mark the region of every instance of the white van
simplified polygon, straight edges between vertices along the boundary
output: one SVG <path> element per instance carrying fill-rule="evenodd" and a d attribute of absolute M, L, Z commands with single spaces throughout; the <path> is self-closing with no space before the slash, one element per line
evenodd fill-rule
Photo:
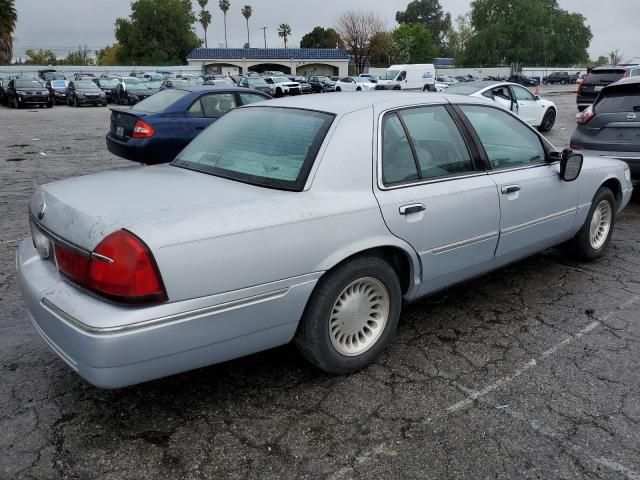
<path fill-rule="evenodd" d="M 390 66 L 377 82 L 376 89 L 381 90 L 417 90 L 436 91 L 435 80 L 435 68 L 433 64 L 408 64 L 406 65 L 394 65 Z"/>

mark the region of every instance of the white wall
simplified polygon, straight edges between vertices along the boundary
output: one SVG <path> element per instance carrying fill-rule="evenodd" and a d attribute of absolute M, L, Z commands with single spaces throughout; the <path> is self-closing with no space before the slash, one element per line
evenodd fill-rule
<path fill-rule="evenodd" d="M 36 76 L 38 70 L 53 69 L 68 76 L 73 76 L 74 73 L 81 72 L 93 73 L 97 76 L 104 74 L 109 74 L 121 76 L 127 76 L 133 71 L 169 71 L 176 74 L 183 73 L 200 74 L 201 70 L 199 66 L 195 68 L 190 66 L 87 66 L 47 66 L 25 65 L 14 65 L 0 66 L 0 77 L 11 75 L 15 75 Z"/>

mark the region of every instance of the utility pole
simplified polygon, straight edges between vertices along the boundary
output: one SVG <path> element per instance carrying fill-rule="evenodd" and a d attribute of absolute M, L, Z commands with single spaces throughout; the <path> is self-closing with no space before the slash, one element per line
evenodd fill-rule
<path fill-rule="evenodd" d="M 265 50 L 267 48 L 266 31 L 268 27 L 265 26 L 260 28 L 263 30 L 264 40 L 264 46 Z"/>

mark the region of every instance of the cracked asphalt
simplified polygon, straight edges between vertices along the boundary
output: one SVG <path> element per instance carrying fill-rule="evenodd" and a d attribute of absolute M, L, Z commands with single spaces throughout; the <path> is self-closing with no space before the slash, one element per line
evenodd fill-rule
<path fill-rule="evenodd" d="M 611 245 L 604 258 L 589 264 L 576 263 L 554 249 L 404 308 L 396 338 L 376 364 L 358 374 L 342 377 L 327 376 L 307 365 L 290 345 L 227 363 L 120 390 L 102 391 L 84 382 L 47 347 L 30 324 L 17 285 L 15 269 L 16 241 L 28 235 L 27 201 L 37 184 L 109 169 L 138 168 L 107 153 L 103 140 L 108 124 L 108 109 L 56 107 L 52 110 L 0 110 L 0 470 L 0 479 L 346 479 L 350 478 L 473 479 L 640 479 L 640 195 L 619 217 Z M 549 137 L 558 147 L 566 146 L 574 125 L 575 101 L 571 94 L 553 97 L 560 107 L 559 120 Z"/>

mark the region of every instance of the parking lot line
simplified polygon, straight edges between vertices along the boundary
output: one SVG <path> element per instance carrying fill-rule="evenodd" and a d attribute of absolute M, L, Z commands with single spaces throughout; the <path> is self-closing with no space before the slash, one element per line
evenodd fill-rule
<path fill-rule="evenodd" d="M 538 359 L 532 359 L 512 373 L 501 378 L 480 390 L 472 393 L 463 400 L 452 405 L 447 408 L 447 412 L 451 413 L 461 409 L 471 404 L 476 400 L 510 382 L 537 365 L 542 360 L 547 358 L 574 341 L 579 339 L 607 321 L 619 311 L 635 303 L 640 299 L 640 295 L 636 295 L 619 305 L 600 320 L 594 321 L 578 332 L 570 337 L 562 340 L 541 354 Z"/>

